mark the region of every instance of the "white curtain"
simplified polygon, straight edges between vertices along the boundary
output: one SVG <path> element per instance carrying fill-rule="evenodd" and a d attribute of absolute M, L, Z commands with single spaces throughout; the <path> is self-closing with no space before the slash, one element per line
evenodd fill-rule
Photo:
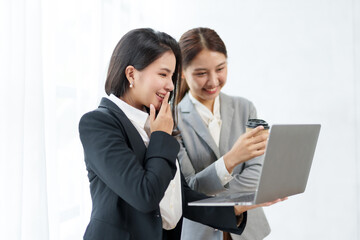
<path fill-rule="evenodd" d="M 130 29 L 140 25 L 145 21 L 137 10 L 142 1 L 82 0 L 0 0 L 0 171 L 0 239 L 29 240 L 66 240 L 81 239 L 90 216 L 91 202 L 81 143 L 78 136 L 78 122 L 82 114 L 97 107 L 100 99 L 104 94 L 104 84 L 108 63 L 113 49 L 120 37 Z"/>
<path fill-rule="evenodd" d="M 82 0 L 0 0 L 0 171 L 0 239 L 29 240 L 66 240 L 81 239 L 90 217 L 91 202 L 81 143 L 78 134 L 78 121 L 84 113 L 97 107 L 100 99 L 104 94 L 104 84 L 108 63 L 113 49 L 120 37 L 130 29 L 141 25 L 144 21 L 141 12 L 137 11 L 142 1 Z"/>
<path fill-rule="evenodd" d="M 48 217 L 45 149 L 44 110 L 43 78 L 42 71 L 41 28 L 41 15 L 40 0 L 33 1 L 13 1 L 1 2 L 0 8 L 1 24 L 0 64 L 1 68 L 1 81 L 0 108 L 2 112 L 0 120 L 0 165 L 1 172 L 0 177 L 1 202 L 0 207 L 0 239 L 48 239 Z"/>
<path fill-rule="evenodd" d="M 31 240 L 64 240 L 81 239 L 88 221 L 91 208 L 91 203 L 81 145 L 79 140 L 77 127 L 80 116 L 87 111 L 95 108 L 104 92 L 103 85 L 107 62 L 103 61 L 102 22 L 102 1 L 98 0 L 83 1 L 55 0 L 44 1 L 38 0 L 0 0 L 0 107 L 1 111 L 0 124 L 0 239 Z"/>

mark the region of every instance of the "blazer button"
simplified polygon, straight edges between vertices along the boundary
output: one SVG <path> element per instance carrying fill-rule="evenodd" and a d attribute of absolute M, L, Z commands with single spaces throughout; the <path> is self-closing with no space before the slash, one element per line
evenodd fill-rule
<path fill-rule="evenodd" d="M 161 216 L 158 214 L 154 215 L 159 218 Z"/>

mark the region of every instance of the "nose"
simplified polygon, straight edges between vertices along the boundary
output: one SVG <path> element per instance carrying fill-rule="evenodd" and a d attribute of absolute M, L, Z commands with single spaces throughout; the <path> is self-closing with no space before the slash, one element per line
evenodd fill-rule
<path fill-rule="evenodd" d="M 171 77 L 166 83 L 165 87 L 166 91 L 170 91 L 169 92 L 174 90 L 174 85 Z"/>
<path fill-rule="evenodd" d="M 208 85 L 214 87 L 218 86 L 219 83 L 218 78 L 216 73 L 210 73 L 208 76 Z"/>

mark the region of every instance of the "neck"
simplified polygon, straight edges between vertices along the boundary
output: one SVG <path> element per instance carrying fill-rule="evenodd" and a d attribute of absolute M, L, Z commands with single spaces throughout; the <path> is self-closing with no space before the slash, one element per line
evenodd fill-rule
<path fill-rule="evenodd" d="M 135 108 L 140 109 L 138 110 L 143 110 L 144 106 L 140 104 L 137 104 L 133 97 L 128 92 L 126 93 L 122 96 L 119 98 L 123 101 Z"/>
<path fill-rule="evenodd" d="M 214 102 L 216 101 L 213 100 L 211 101 L 206 101 L 206 103 L 202 103 L 213 113 L 215 112 L 213 112 L 214 106 Z"/>
<path fill-rule="evenodd" d="M 206 100 L 199 97 L 195 94 L 193 94 L 190 90 L 190 93 L 192 96 L 206 107 L 213 113 L 214 113 L 213 110 L 214 109 L 215 97 L 214 99 Z"/>
<path fill-rule="evenodd" d="M 206 107 L 213 113 L 215 99 L 209 100 L 205 100 L 197 98 L 196 99 Z"/>

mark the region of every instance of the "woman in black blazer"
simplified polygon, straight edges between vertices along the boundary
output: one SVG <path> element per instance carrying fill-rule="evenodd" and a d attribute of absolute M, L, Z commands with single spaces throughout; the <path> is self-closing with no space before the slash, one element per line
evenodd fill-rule
<path fill-rule="evenodd" d="M 124 35 L 117 45 L 111 57 L 105 88 L 106 92 L 110 97 L 102 99 L 99 107 L 95 110 L 85 114 L 81 119 L 79 125 L 80 138 L 84 149 L 85 161 L 89 179 L 92 202 L 92 209 L 91 218 L 84 235 L 84 239 L 98 240 L 133 239 L 137 240 L 150 239 L 180 239 L 181 218 L 173 229 L 164 230 L 159 205 L 171 181 L 179 170 L 176 163 L 176 159 L 179 149 L 179 144 L 172 135 L 174 126 L 174 109 L 171 109 L 168 99 L 174 99 L 178 80 L 181 69 L 181 58 L 178 44 L 173 38 L 163 32 L 156 32 L 151 29 L 135 29 Z M 246 210 L 254 207 L 188 207 L 187 202 L 205 198 L 206 196 L 191 190 L 181 174 L 181 179 L 179 187 L 182 199 L 179 210 L 185 217 L 222 230 L 241 234 L 246 224 Z M 150 113 L 148 123 L 144 128 L 149 125 L 148 134 L 148 143 L 144 140 L 147 136 L 142 135 L 138 125 L 124 113 L 123 109 L 117 104 L 118 99 L 128 109 L 134 109 Z"/>

